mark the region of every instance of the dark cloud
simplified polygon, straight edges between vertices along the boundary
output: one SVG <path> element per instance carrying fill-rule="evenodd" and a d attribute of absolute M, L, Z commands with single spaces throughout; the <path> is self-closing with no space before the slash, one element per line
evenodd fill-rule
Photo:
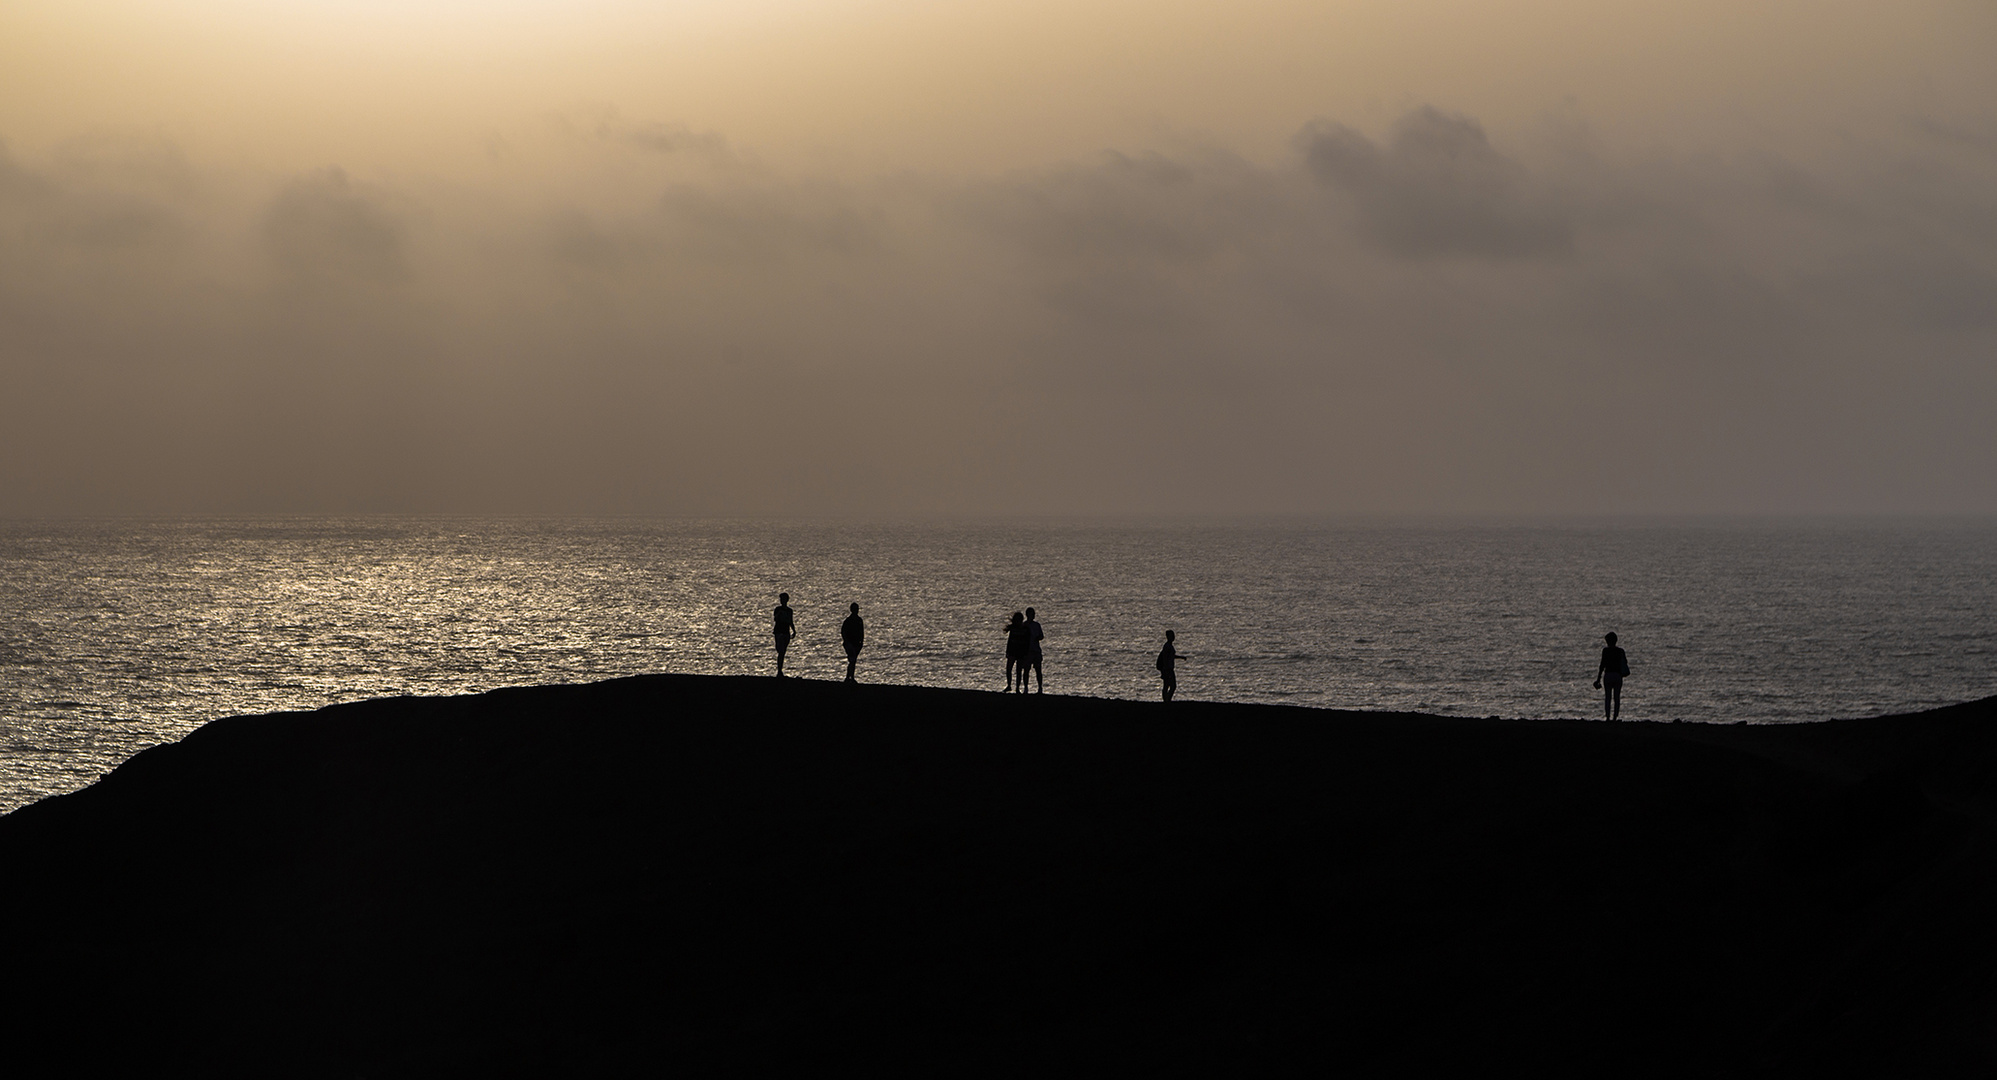
<path fill-rule="evenodd" d="M 263 221 L 264 239 L 269 253 L 285 275 L 303 282 L 361 281 L 389 285 L 409 276 L 405 252 L 405 225 L 380 198 L 353 182 L 339 167 L 329 167 L 288 182 L 271 203 Z"/>
<path fill-rule="evenodd" d="M 1321 119 L 1305 127 L 1293 140 L 1313 178 L 1350 198 L 1365 236 L 1390 252 L 1417 257 L 1464 255 L 1497 258 L 1520 258 L 1563 254 L 1573 246 L 1571 214 L 1524 168 L 1492 147 L 1479 122 L 1424 105 L 1401 118 L 1383 147 L 1350 127 Z"/>
<path fill-rule="evenodd" d="M 700 258 L 761 261 L 799 254 L 857 255 L 876 248 L 881 240 L 882 224 L 879 207 L 857 202 L 846 189 L 836 184 L 712 186 L 680 183 L 670 186 L 657 203 L 668 243 L 675 250 Z"/>
<path fill-rule="evenodd" d="M 717 159 L 729 156 L 731 149 L 725 137 L 713 132 L 695 132 L 683 125 L 653 124 L 625 125 L 607 120 L 599 122 L 597 130 L 600 137 L 618 140 L 650 152 L 664 154 L 688 154 Z"/>
<path fill-rule="evenodd" d="M 639 122 L 628 120 L 616 108 L 599 107 L 556 114 L 550 119 L 555 129 L 570 140 L 592 142 L 602 146 L 638 152 L 652 158 L 705 167 L 740 169 L 750 165 L 722 133 L 695 130 L 684 124 L 660 122 Z"/>
<path fill-rule="evenodd" d="M 546 252 L 557 263 L 598 270 L 616 270 L 657 254 L 657 246 L 649 237 L 633 236 L 629 230 L 605 227 L 586 212 L 572 208 L 550 214 L 544 226 Z"/>
<path fill-rule="evenodd" d="M 1210 255 L 1219 239 L 1207 226 L 1200 211 L 1202 202 L 1213 194 L 1211 177 L 1187 164 L 1153 153 L 1133 157 L 1113 152 L 1096 165 L 1071 167 L 1045 175 L 990 185 L 972 194 L 963 204 L 967 212 L 997 232 L 1043 257 L 1073 260 L 1107 259 L 1178 263 Z"/>
<path fill-rule="evenodd" d="M 74 258 L 128 260 L 133 256 L 169 252 L 192 238 L 183 205 L 187 200 L 189 180 L 187 166 L 172 148 L 149 142 L 100 140 L 67 148 L 52 168 L 37 170 L 21 166 L 0 143 L 0 224 L 13 233 L 18 253 L 34 247 L 64 263 Z M 42 276 L 60 267 L 45 263 L 37 269 Z"/>

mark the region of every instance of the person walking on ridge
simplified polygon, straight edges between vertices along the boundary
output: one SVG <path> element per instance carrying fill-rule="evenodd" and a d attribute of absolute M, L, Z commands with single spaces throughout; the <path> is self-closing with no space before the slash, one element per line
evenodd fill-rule
<path fill-rule="evenodd" d="M 1605 719 L 1614 720 L 1620 718 L 1620 693 L 1624 677 L 1630 673 L 1625 651 L 1617 645 L 1617 634 L 1609 631 L 1605 637 L 1606 645 L 1602 651 L 1594 686 L 1604 690 Z"/>
<path fill-rule="evenodd" d="M 1016 675 L 1022 692 L 1025 673 L 1023 659 L 1024 653 L 1023 646 L 1025 630 L 1024 615 L 1016 610 L 1004 629 L 1006 636 L 1005 655 L 1006 693 L 1014 692 Z"/>
<path fill-rule="evenodd" d="M 793 611 L 788 605 L 788 593 L 779 593 L 779 604 L 773 611 L 773 632 L 777 657 L 776 674 L 780 679 L 784 674 L 783 669 L 787 648 L 795 636 L 794 615 Z"/>
<path fill-rule="evenodd" d="M 1165 643 L 1156 660 L 1156 666 L 1163 680 L 1162 690 L 1164 702 L 1169 703 L 1173 698 L 1176 688 L 1175 665 L 1177 660 L 1182 658 L 1175 650 L 1175 632 L 1167 629 Z"/>
<path fill-rule="evenodd" d="M 864 644 L 864 623 L 859 613 L 859 604 L 851 603 L 849 616 L 842 622 L 841 635 L 848 662 L 847 672 L 844 682 L 849 683 L 857 683 L 855 673 L 858 656 Z"/>
<path fill-rule="evenodd" d="M 1036 681 L 1036 693 L 1044 693 L 1044 677 L 1042 671 L 1042 647 L 1040 643 L 1045 637 L 1034 608 L 1028 607 L 1025 612 L 1025 629 L 1023 635 L 1024 654 L 1022 666 L 1019 673 L 1019 690 L 1024 694 L 1025 666 L 1030 665 Z"/>

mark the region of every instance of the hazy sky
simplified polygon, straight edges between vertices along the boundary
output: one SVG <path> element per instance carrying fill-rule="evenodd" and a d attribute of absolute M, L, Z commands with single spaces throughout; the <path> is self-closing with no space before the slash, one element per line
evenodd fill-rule
<path fill-rule="evenodd" d="M 1127 514 L 1997 513 L 1997 4 L 1966 2 L 1188 2 L 813 0 L 8 0 L 0 5 L 0 515 L 84 512 L 443 511 L 914 515 Z"/>

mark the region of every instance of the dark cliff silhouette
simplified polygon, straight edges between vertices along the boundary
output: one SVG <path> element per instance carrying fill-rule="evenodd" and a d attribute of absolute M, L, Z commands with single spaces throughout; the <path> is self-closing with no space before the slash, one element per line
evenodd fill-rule
<path fill-rule="evenodd" d="M 217 723 L 136 757 L 95 786 L 0 817 L 0 920 L 11 938 L 0 1000 L 14 1069 L 313 1076 L 815 1070 L 843 1064 L 896 1073 L 1482 1074 L 1505 1066 L 1611 1075 L 1988 1075 L 1997 1059 L 1997 699 L 1908 717 L 1774 728 L 1474 720 L 1252 706 L 1049 698 L 1024 713 L 998 694 L 877 686 L 857 697 L 824 680 L 658 676 L 444 699 L 395 699 Z"/>

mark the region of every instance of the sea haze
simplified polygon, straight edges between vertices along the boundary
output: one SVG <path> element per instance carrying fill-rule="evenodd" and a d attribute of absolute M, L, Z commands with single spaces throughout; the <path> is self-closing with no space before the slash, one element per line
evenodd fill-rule
<path fill-rule="evenodd" d="M 799 677 L 829 679 L 844 674 L 837 629 L 849 602 L 860 602 L 868 627 L 862 681 L 1000 690 L 1004 621 L 1030 604 L 1040 610 L 1049 692 L 1134 699 L 1157 694 L 1152 662 L 1167 627 L 1178 630 L 1182 698 L 1501 717 L 1596 717 L 1592 679 L 1602 633 L 1617 630 L 1631 657 L 1626 720 L 1789 722 L 1905 711 L 1997 694 L 1997 524 L 1869 523 L 1476 526 L 1298 525 L 864 525 L 612 520 L 234 520 L 16 523 L 0 527 L 0 811 L 84 785 L 147 745 L 178 738 L 210 719 L 400 694 L 447 694 L 661 671 L 724 674 L 771 673 L 770 608 L 788 590 L 801 632 L 787 667 Z"/>

